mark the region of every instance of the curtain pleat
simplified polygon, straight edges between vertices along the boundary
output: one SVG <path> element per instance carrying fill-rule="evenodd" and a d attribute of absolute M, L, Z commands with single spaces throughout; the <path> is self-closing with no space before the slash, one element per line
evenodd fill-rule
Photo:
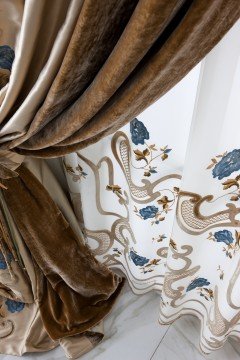
<path fill-rule="evenodd" d="M 77 22 L 60 68 L 43 103 L 24 131 L 26 134 L 1 146 L 21 153 L 41 157 L 52 157 L 66 154 L 88 145 L 115 131 L 133 118 L 165 93 L 186 75 L 214 46 L 238 19 L 240 14 L 240 3 L 235 0 L 222 0 L 206 1 L 198 0 L 168 1 L 150 0 L 130 1 L 126 0 L 105 2 L 93 0 L 85 0 L 81 8 Z M 22 60 L 21 56 L 15 67 Z M 27 100 L 27 92 L 23 91 L 25 95 Z"/>
<path fill-rule="evenodd" d="M 75 209 L 83 226 L 87 241 L 97 259 L 114 270 L 121 270 L 125 275 L 133 291 L 139 295 L 156 289 L 160 294 L 160 323 L 164 325 L 174 323 L 178 326 L 178 318 L 187 315 L 193 315 L 200 320 L 197 335 L 201 349 L 205 354 L 221 348 L 229 338 L 240 339 L 240 301 L 239 297 L 240 275 L 240 206 L 240 162 L 239 129 L 240 107 L 239 97 L 240 89 L 240 21 L 238 21 L 215 48 L 171 91 L 117 132 L 82 150 L 64 157 L 64 166 L 71 196 Z"/>

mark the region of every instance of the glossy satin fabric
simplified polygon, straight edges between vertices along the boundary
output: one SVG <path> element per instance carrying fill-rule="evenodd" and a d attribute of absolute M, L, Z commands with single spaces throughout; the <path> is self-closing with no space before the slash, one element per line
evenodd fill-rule
<path fill-rule="evenodd" d="M 0 131 L 2 140 L 0 141 L 4 141 L 9 138 L 5 135 L 16 137 L 18 133 L 22 133 L 27 125 L 31 120 L 46 95 L 53 80 L 57 73 L 67 47 L 74 26 L 76 22 L 78 13 L 82 2 L 78 0 L 70 1 L 51 2 L 51 11 L 46 18 L 46 13 L 49 13 L 48 1 L 33 2 L 26 0 L 24 10 L 24 16 L 22 20 L 21 29 L 18 28 L 18 42 L 16 48 L 16 59 L 7 91 L 5 89 L 4 101 L 1 106 L 0 121 L 3 121 L 13 106 L 17 109 L 22 100 L 18 98 L 20 92 L 28 95 L 25 102 L 22 103 L 20 111 L 15 111 Z M 16 17 L 18 13 L 13 13 L 12 18 Z M 6 44 L 4 38 L 0 44 Z M 31 33 L 31 39 L 27 38 L 29 33 Z M 40 50 L 44 45 L 44 53 Z M 54 35 L 49 36 L 50 30 Z M 44 23 L 40 23 L 41 19 L 44 19 Z M 2 32 L 6 32 L 4 26 Z M 52 18 L 56 21 L 53 23 Z M 45 45 L 49 45 L 45 49 Z"/>
<path fill-rule="evenodd" d="M 45 166 L 38 162 L 31 162 L 28 157 L 24 166 L 19 166 L 25 157 L 18 157 L 12 152 L 1 150 L 0 155 L 0 169 L 1 187 L 6 190 L 5 199 L 6 208 L 11 213 L 24 241 L 37 263 L 34 268 L 37 275 L 36 280 L 36 294 L 37 304 L 49 335 L 56 339 L 61 339 L 66 336 L 75 335 L 74 340 L 79 339 L 79 348 L 75 344 L 74 356 L 86 351 L 91 348 L 102 339 L 103 335 L 96 330 L 90 331 L 110 310 L 121 287 L 121 279 L 97 263 L 85 245 L 81 231 L 67 201 L 60 201 L 63 197 L 58 185 Z M 18 129 L 15 125 L 19 124 L 21 130 L 24 125 L 21 121 L 29 121 L 43 99 L 61 63 L 83 2 L 74 0 L 63 0 L 52 3 L 51 8 L 48 1 L 37 2 L 28 0 L 24 4 L 23 15 L 18 14 L 18 1 L 11 1 L 11 13 L 12 19 L 19 17 L 20 26 L 13 28 L 12 41 L 8 41 L 15 49 L 16 56 L 11 69 L 11 64 L 7 70 L 12 72 L 9 83 L 1 89 L 1 107 L 0 118 L 6 122 L 6 117 L 10 119 L 6 126 L 14 125 L 13 137 L 18 133 Z M 13 296 L 18 291 L 18 301 L 22 300 L 25 292 L 23 281 L 16 284 L 8 282 L 5 275 L 5 285 L 3 295 Z M 51 196 L 34 176 L 32 171 L 40 178 L 42 182 L 46 182 Z M 8 28 L 3 21 L 2 40 L 7 39 Z M 68 356 L 71 356 L 71 343 L 66 339 L 63 343 L 68 350 Z M 70 257 L 70 265 L 62 259 L 64 250 Z M 40 237 L 48 248 L 45 252 L 40 244 Z M 21 269 L 12 264 L 16 274 L 21 274 Z M 2 64 L 10 60 L 3 53 Z M 2 10 L 6 13 L 6 4 L 1 1 Z M 16 110 L 21 106 L 20 119 Z M 69 214 L 65 217 L 61 211 L 61 208 Z M 91 296 L 86 301 L 85 306 L 83 300 L 85 296 Z M 25 166 L 30 163 L 31 173 Z M 31 100 L 22 104 L 26 97 Z M 10 45 L 0 47 L 2 51 Z M 12 236 L 16 245 L 15 232 Z M 11 286 L 7 295 L 7 285 Z M 19 306 L 12 302 L 9 306 Z M 76 268 L 86 266 L 85 270 Z M 21 180 L 20 171 L 25 180 Z M 3 65 L 0 70 L 6 70 Z M 72 274 L 66 274 L 71 269 Z M 48 291 L 42 291 L 47 286 Z M 58 318 L 60 312 L 63 318 Z M 11 182 L 6 185 L 6 180 Z"/>

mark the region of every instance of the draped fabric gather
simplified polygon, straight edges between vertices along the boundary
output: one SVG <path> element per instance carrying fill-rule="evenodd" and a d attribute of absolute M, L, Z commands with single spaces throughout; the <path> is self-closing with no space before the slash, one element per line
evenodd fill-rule
<path fill-rule="evenodd" d="M 102 320 L 112 308 L 126 277 L 135 292 L 140 293 L 155 289 L 161 292 L 160 322 L 169 323 L 185 312 L 197 315 L 202 321 L 202 349 L 207 352 L 222 346 L 228 334 L 238 336 L 239 324 L 239 306 L 236 296 L 238 276 L 239 220 L 236 202 L 239 198 L 239 151 L 235 132 L 236 118 L 230 115 L 235 92 L 231 87 L 238 64 L 238 49 L 240 5 L 238 0 L 105 0 L 0 0 L 0 304 L 1 327 L 0 336 L 0 352 L 17 355 L 48 350 L 60 344 L 68 357 L 77 357 L 89 350 L 103 339 Z M 145 110 L 180 81 L 185 91 L 168 95 L 173 107 L 179 95 L 186 99 L 186 90 L 190 91 L 185 113 L 180 115 L 176 127 L 171 119 L 145 120 L 144 115 L 158 103 Z M 64 156 L 58 170 L 67 177 L 56 180 L 45 159 Z M 148 225 L 148 239 L 138 239 L 135 226 L 144 232 Z M 226 71 L 226 86 L 220 87 L 217 79 Z M 211 50 L 200 70 L 199 63 Z M 115 208 L 108 207 L 115 200 Z M 208 74 L 213 74 L 209 85 Z M 205 258 L 206 248 L 210 258 Z"/>
<path fill-rule="evenodd" d="M 240 89 L 240 48 L 239 44 L 240 26 L 239 20 L 219 44 L 176 86 L 166 95 L 118 131 L 95 144 L 63 158 L 63 163 L 68 182 L 71 198 L 90 247 L 97 258 L 111 269 L 123 271 L 134 293 L 141 294 L 153 290 L 160 292 L 160 324 L 168 324 L 185 314 L 196 315 L 202 323 L 199 333 L 201 350 L 205 353 L 221 348 L 230 335 L 239 341 L 240 336 L 239 267 L 240 256 L 239 189 L 239 143 L 238 136 L 240 109 L 238 98 Z"/>

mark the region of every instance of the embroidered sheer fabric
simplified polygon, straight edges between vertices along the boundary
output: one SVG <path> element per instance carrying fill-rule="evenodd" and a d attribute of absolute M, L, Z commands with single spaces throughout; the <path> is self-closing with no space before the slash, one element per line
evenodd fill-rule
<path fill-rule="evenodd" d="M 240 301 L 238 296 L 240 263 L 239 193 L 240 169 L 239 128 L 240 108 L 238 99 L 240 90 L 240 22 L 238 22 L 224 38 L 198 66 L 165 96 L 116 133 L 85 149 L 64 157 L 63 162 L 73 203 L 80 222 L 84 224 L 87 241 L 97 258 L 112 269 L 119 269 L 124 272 L 134 292 L 139 294 L 152 290 L 160 291 L 160 323 L 168 324 L 185 314 L 194 314 L 201 320 L 200 343 L 201 349 L 207 353 L 222 346 L 229 335 L 240 338 Z"/>

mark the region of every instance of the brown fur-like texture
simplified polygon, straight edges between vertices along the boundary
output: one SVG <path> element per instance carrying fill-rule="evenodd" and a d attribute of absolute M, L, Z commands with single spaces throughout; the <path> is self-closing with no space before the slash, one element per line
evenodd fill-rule
<path fill-rule="evenodd" d="M 23 238 L 35 261 L 38 275 L 38 296 L 41 315 L 45 328 L 52 339 L 57 340 L 72 335 L 83 333 L 98 323 L 111 309 L 124 281 L 96 260 L 88 248 L 75 234 L 62 214 L 45 189 L 30 171 L 23 164 L 17 169 L 20 176 L 2 181 L 8 189 L 2 191 L 10 211 Z"/>
<path fill-rule="evenodd" d="M 77 23 L 60 69 L 42 105 L 33 119 L 25 135 L 8 143 L 7 146 L 22 154 L 43 157 L 54 157 L 66 154 L 84 147 L 115 131 L 131 120 L 169 90 L 178 82 L 215 46 L 240 16 L 240 4 L 239 0 L 114 0 L 85 0 L 81 9 Z"/>

